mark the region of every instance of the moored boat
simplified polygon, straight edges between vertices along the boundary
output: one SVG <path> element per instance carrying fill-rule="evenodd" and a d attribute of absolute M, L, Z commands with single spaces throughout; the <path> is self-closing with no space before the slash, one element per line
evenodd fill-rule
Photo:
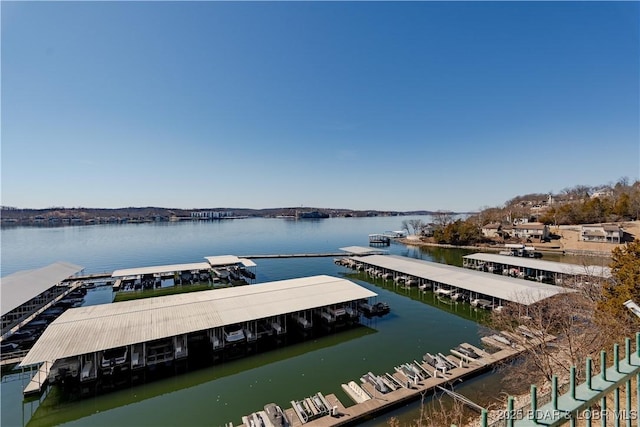
<path fill-rule="evenodd" d="M 270 422 L 276 427 L 287 427 L 291 424 L 285 413 L 280 406 L 274 403 L 270 403 L 264 406 L 264 410 Z"/>
<path fill-rule="evenodd" d="M 470 304 L 474 307 L 486 309 L 491 309 L 493 305 L 491 301 L 484 299 L 483 299 L 478 298 L 471 301 Z"/>

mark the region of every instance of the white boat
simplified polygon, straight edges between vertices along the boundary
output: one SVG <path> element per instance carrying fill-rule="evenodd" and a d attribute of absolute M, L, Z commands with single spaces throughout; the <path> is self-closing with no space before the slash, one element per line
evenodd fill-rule
<path fill-rule="evenodd" d="M 414 278 L 409 278 L 405 281 L 406 285 L 411 286 L 418 285 L 418 280 Z"/>
<path fill-rule="evenodd" d="M 289 427 L 290 423 L 288 418 L 285 413 L 280 406 L 274 403 L 271 403 L 264 406 L 264 410 L 269 420 L 274 427 Z"/>
<path fill-rule="evenodd" d="M 501 335 L 496 334 L 492 335 L 489 337 L 500 343 L 510 346 L 512 345 L 511 341 Z"/>
<path fill-rule="evenodd" d="M 460 292 L 455 292 L 451 294 L 451 299 L 455 301 L 463 301 L 466 297 L 464 293 Z"/>
<path fill-rule="evenodd" d="M 245 339 L 245 335 L 243 329 L 239 329 L 235 331 L 227 332 L 225 329 L 224 333 L 225 341 L 228 343 L 237 343 L 242 341 Z"/>
<path fill-rule="evenodd" d="M 404 282 L 406 280 L 406 276 L 397 276 L 394 278 L 394 282 L 399 283 Z"/>
<path fill-rule="evenodd" d="M 307 329 L 311 328 L 312 324 L 307 319 L 303 317 L 298 315 L 294 315 L 293 318 L 303 329 Z M 323 310 L 322 315 L 328 314 L 327 312 L 326 314 Z"/>
<path fill-rule="evenodd" d="M 324 310 L 322 310 L 321 315 L 322 320 L 328 322 L 328 323 L 332 323 L 336 320 L 335 319 L 328 311 Z M 302 326 L 306 328 L 308 327 L 306 324 Z M 309 323 L 305 320 L 307 319 L 303 319 L 305 323 Z"/>
<path fill-rule="evenodd" d="M 384 231 L 383 235 L 392 239 L 404 238 L 407 237 L 407 232 L 404 230 L 399 230 L 395 231 Z"/>
<path fill-rule="evenodd" d="M 106 350 L 103 352 L 101 364 L 101 368 L 111 368 L 122 365 L 126 362 L 128 353 L 128 345 L 123 347 Z"/>
<path fill-rule="evenodd" d="M 371 399 L 367 392 L 362 389 L 358 384 L 351 380 L 348 384 L 341 384 L 342 388 L 349 397 L 356 403 L 361 403 Z"/>
<path fill-rule="evenodd" d="M 214 268 L 213 271 L 216 276 L 221 279 L 228 279 L 230 275 L 230 273 L 227 269 L 219 268 Z"/>
<path fill-rule="evenodd" d="M 491 301 L 484 299 L 475 299 L 470 302 L 470 304 L 474 307 L 482 308 L 484 309 L 488 309 L 492 308 L 493 305 Z"/>
<path fill-rule="evenodd" d="M 453 293 L 454 291 L 449 289 L 439 288 L 435 290 L 434 289 L 434 293 L 438 295 L 446 296 L 450 297 Z"/>

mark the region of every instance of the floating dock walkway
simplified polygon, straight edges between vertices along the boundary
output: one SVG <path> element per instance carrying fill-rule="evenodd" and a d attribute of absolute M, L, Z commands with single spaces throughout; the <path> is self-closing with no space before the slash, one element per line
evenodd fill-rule
<path fill-rule="evenodd" d="M 425 362 L 413 361 L 396 367 L 393 374 L 386 373 L 378 376 L 369 372 L 362 377 L 360 385 L 355 380 L 342 385 L 342 389 L 353 401 L 354 405 L 346 406 L 333 394 L 322 395 L 322 407 L 327 410 L 314 411 L 313 401 L 306 399 L 299 401 L 292 401 L 292 407 L 284 411 L 292 427 L 337 427 L 357 424 L 407 403 L 418 400 L 426 393 L 445 392 L 475 409 L 482 408 L 477 404 L 445 387 L 459 380 L 481 374 L 496 365 L 518 356 L 525 350 L 524 344 L 533 345 L 542 345 L 556 338 L 548 335 L 544 340 L 535 336 L 509 334 L 502 332 L 483 342 L 498 350 L 494 354 L 466 343 L 457 347 L 460 357 L 439 355 L 446 360 L 448 367 L 442 370 Z M 306 413 L 306 408 L 313 412 L 313 417 Z"/>
<path fill-rule="evenodd" d="M 40 393 L 48 381 L 48 376 L 52 366 L 52 362 L 43 362 L 40 366 L 22 393 L 26 396 L 33 394 Z"/>
<path fill-rule="evenodd" d="M 266 259 L 289 258 L 301 258 L 324 257 L 341 257 L 352 256 L 352 254 L 341 252 L 330 252 L 326 253 L 310 253 L 288 254 L 266 254 L 248 255 L 244 255 L 240 258 L 255 259 Z"/>

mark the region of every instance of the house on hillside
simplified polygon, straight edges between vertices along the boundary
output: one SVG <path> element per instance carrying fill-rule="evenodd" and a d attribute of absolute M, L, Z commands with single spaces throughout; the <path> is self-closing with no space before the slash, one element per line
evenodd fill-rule
<path fill-rule="evenodd" d="M 513 226 L 512 232 L 514 237 L 526 240 L 535 240 L 544 241 L 549 239 L 550 235 L 549 227 L 547 225 L 540 223 L 527 223 L 525 224 L 518 224 Z"/>
<path fill-rule="evenodd" d="M 592 193 L 589 198 L 604 198 L 613 196 L 614 192 L 611 188 L 600 188 Z"/>
<path fill-rule="evenodd" d="M 420 235 L 424 237 L 433 237 L 436 226 L 434 223 L 428 223 L 422 227 L 420 231 Z"/>
<path fill-rule="evenodd" d="M 591 242 L 602 242 L 618 244 L 624 240 L 624 230 L 617 224 L 587 224 L 581 226 L 581 240 Z"/>
<path fill-rule="evenodd" d="M 481 232 L 484 237 L 491 238 L 496 238 L 501 237 L 502 224 L 498 223 L 490 223 L 481 227 Z"/>
<path fill-rule="evenodd" d="M 512 221 L 513 225 L 524 224 L 530 223 L 529 222 L 529 217 L 518 217 L 520 218 L 516 218 Z"/>

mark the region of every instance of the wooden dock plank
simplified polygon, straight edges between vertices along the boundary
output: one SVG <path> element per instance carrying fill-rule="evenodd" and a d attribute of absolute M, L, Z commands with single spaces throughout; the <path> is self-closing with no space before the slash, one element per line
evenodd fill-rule
<path fill-rule="evenodd" d="M 347 424 L 353 424 L 372 417 L 400 404 L 418 399 L 426 392 L 434 392 L 437 386 L 451 387 L 446 384 L 458 379 L 463 379 L 483 372 L 490 367 L 510 359 L 522 353 L 525 349 L 519 345 L 514 348 L 503 345 L 497 348 L 503 348 L 494 353 L 490 353 L 469 344 L 462 344 L 472 349 L 483 357 L 465 364 L 461 368 L 458 364 L 460 360 L 452 356 L 446 356 L 459 366 L 448 371 L 445 377 L 440 373 L 437 378 L 433 377 L 435 369 L 424 362 L 415 362 L 432 375 L 411 388 L 401 388 L 384 394 L 374 389 L 373 385 L 367 382 L 358 385 L 373 398 L 364 402 L 346 406 L 333 394 L 326 395 L 325 398 L 331 407 L 337 407 L 337 415 L 324 415 L 303 425 L 307 427 L 337 427 Z M 284 411 L 290 419 L 292 427 L 302 427 L 302 423 L 291 407 Z M 392 376 L 400 381 L 407 378 L 404 374 L 393 372 Z"/>

